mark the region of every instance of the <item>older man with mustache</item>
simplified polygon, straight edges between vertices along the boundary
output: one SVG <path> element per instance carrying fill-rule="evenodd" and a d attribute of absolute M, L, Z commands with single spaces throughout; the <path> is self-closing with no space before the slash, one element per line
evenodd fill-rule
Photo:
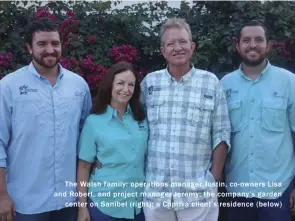
<path fill-rule="evenodd" d="M 148 152 L 146 166 L 146 177 L 147 185 L 145 191 L 146 195 L 144 201 L 146 205 L 144 209 L 146 221 L 216 221 L 218 216 L 217 187 L 214 183 L 222 179 L 223 168 L 229 147 L 230 133 L 230 124 L 226 100 L 223 90 L 217 78 L 213 73 L 195 68 L 189 61 L 195 48 L 189 25 L 182 19 L 173 18 L 166 21 L 161 28 L 161 51 L 168 64 L 167 68 L 148 74 L 142 82 L 142 100 L 146 107 L 149 126 Z M 157 193 L 161 193 L 160 197 L 153 197 Z"/>

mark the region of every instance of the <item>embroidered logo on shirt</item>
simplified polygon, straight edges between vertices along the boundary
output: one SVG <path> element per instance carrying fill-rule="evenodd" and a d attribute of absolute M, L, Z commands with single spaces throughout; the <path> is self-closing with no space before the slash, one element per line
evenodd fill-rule
<path fill-rule="evenodd" d="M 75 96 L 82 97 L 83 97 L 83 92 L 75 92 Z"/>
<path fill-rule="evenodd" d="M 282 93 L 275 91 L 271 92 L 272 94 L 272 96 L 280 98 L 285 98 L 285 95 Z"/>
<path fill-rule="evenodd" d="M 153 91 L 160 91 L 160 87 L 151 86 L 149 87 L 148 88 L 149 95 L 152 95 Z"/>
<path fill-rule="evenodd" d="M 230 98 L 233 93 L 234 93 L 236 94 L 240 92 L 238 90 L 234 90 L 230 88 L 226 90 L 226 97 L 229 98 Z"/>
<path fill-rule="evenodd" d="M 273 94 L 274 97 L 282 97 L 284 96 L 276 91 L 274 91 Z"/>
<path fill-rule="evenodd" d="M 210 95 L 204 95 L 205 98 L 211 99 L 214 98 Z"/>
<path fill-rule="evenodd" d="M 23 94 L 27 95 L 29 91 L 30 92 L 37 92 L 37 89 L 30 89 L 27 85 L 23 85 L 19 87 L 19 89 L 20 95 L 24 95 Z"/>

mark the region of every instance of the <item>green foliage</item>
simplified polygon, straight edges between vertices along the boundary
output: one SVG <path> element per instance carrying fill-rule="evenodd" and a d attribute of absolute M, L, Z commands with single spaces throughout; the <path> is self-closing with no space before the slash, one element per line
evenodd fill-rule
<path fill-rule="evenodd" d="M 295 18 L 292 13 L 295 9 L 295 2 L 277 2 L 269 1 L 263 2 L 243 1 L 194 1 L 194 5 L 192 9 L 194 16 L 191 16 L 188 21 L 192 28 L 194 40 L 199 46 L 195 54 L 196 61 L 201 68 L 208 69 L 216 73 L 224 73 L 229 72 L 238 67 L 240 60 L 235 48 L 235 42 L 232 38 L 235 37 L 242 25 L 252 20 L 261 21 L 269 31 L 271 42 L 287 42 L 291 41 L 292 36 L 295 36 Z M 284 51 L 290 52 L 292 47 L 281 47 L 280 50 L 274 49 L 269 52 L 269 60 L 274 64 L 280 65 L 291 70 L 295 70 L 294 62 L 295 54 L 281 53 L 277 53 Z M 294 43 L 293 48 L 294 51 Z"/>
<path fill-rule="evenodd" d="M 12 52 L 13 58 L 8 67 L 0 70 L 4 74 L 27 64 L 31 59 L 26 50 L 24 42 L 24 32 L 26 27 L 35 17 L 41 6 L 54 15 L 62 25 L 66 19 L 79 22 L 66 24 L 63 31 L 63 56 L 81 61 L 91 54 L 95 65 L 100 64 L 104 67 L 108 67 L 115 61 L 109 56 L 110 50 L 115 46 L 130 44 L 138 50 L 139 59 L 136 65 L 148 72 L 165 67 L 165 61 L 160 52 L 159 29 L 163 21 L 171 17 L 184 17 L 192 27 L 193 41 L 198 45 L 192 61 L 198 68 L 207 69 L 219 75 L 229 72 L 238 67 L 240 62 L 233 39 L 242 24 L 253 19 L 263 22 L 269 30 L 271 42 L 284 43 L 270 51 L 269 58 L 273 64 L 277 64 L 294 71 L 295 67 L 295 46 L 294 42 L 295 24 L 295 2 L 268 1 L 264 2 L 238 1 L 194 1 L 191 8 L 187 2 L 182 2 L 179 8 L 170 8 L 167 2 L 149 2 L 139 3 L 119 9 L 113 9 L 121 2 L 101 1 L 72 1 L 52 1 L 47 3 L 38 1 L 28 3 L 28 2 L 13 1 L 9 2 L 1 1 L 0 6 L 0 54 Z M 68 11 L 74 12 L 75 16 L 69 16 Z"/>

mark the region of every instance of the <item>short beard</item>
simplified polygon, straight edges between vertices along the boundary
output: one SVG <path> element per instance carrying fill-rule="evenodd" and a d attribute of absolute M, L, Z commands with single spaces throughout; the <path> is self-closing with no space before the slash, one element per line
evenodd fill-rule
<path fill-rule="evenodd" d="M 43 61 L 44 57 L 40 57 L 42 58 L 40 59 L 37 57 L 33 55 L 32 56 L 33 58 L 36 63 L 43 67 L 47 69 L 54 68 L 56 66 L 57 66 L 58 63 L 60 59 L 59 57 L 56 57 L 56 62 L 54 64 L 50 65 L 48 65 Z"/>
<path fill-rule="evenodd" d="M 260 65 L 264 62 L 265 58 L 266 57 L 261 57 L 263 58 L 259 58 L 258 60 L 253 61 L 243 58 L 242 57 L 242 62 L 246 65 L 252 67 L 256 67 Z"/>

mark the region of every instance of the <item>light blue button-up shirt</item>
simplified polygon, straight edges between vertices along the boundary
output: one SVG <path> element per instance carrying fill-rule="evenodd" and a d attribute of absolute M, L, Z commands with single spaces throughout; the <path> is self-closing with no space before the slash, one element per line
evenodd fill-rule
<path fill-rule="evenodd" d="M 25 214 L 35 214 L 58 209 L 64 208 L 66 203 L 73 202 L 77 199 L 73 196 L 70 196 L 70 191 L 76 191 L 74 188 L 66 187 L 65 181 L 76 182 L 76 176 L 77 142 L 78 141 L 79 129 L 82 128 L 83 122 L 88 115 L 91 107 L 91 97 L 87 83 L 78 75 L 59 66 L 59 75 L 56 83 L 53 87 L 48 80 L 38 74 L 32 63 L 4 77 L 0 82 L 0 167 L 6 167 L 6 180 L 8 192 L 14 202 L 17 212 Z M 62 193 L 67 191 L 67 197 L 54 197 L 54 194 Z"/>
<path fill-rule="evenodd" d="M 287 70 L 271 65 L 269 61 L 257 80 L 252 80 L 245 76 L 241 68 L 225 76 L 221 81 L 226 91 L 227 98 L 232 128 L 232 147 L 226 167 L 226 183 L 228 192 L 248 193 L 248 197 L 255 197 L 269 199 L 273 199 L 279 197 L 287 187 L 294 176 L 295 168 L 295 159 L 292 141 L 292 131 L 295 132 L 295 75 Z"/>
<path fill-rule="evenodd" d="M 108 106 L 105 113 L 99 115 L 93 114 L 88 117 L 83 128 L 80 139 L 80 145 L 79 158 L 88 162 L 93 163 L 96 156 L 102 164 L 101 168 L 96 168 L 95 173 L 91 175 L 89 182 L 90 186 L 88 189 L 89 196 L 99 209 L 103 213 L 116 218 L 134 219 L 135 214 L 140 214 L 143 188 L 143 183 L 145 179 L 144 169 L 145 165 L 145 158 L 147 150 L 148 127 L 146 119 L 141 122 L 134 120 L 131 108 L 128 106 L 127 110 L 120 121 L 117 117 L 117 111 Z"/>

